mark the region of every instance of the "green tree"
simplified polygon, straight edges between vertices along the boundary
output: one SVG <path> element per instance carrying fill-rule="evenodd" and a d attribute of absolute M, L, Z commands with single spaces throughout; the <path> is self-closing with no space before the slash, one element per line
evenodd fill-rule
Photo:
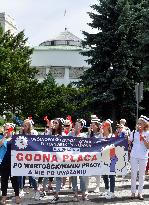
<path fill-rule="evenodd" d="M 38 104 L 38 115 L 42 122 L 43 116 L 48 115 L 49 118 L 52 119 L 56 117 L 64 117 L 64 118 L 68 115 L 73 115 L 74 118 L 76 118 L 75 114 L 77 109 L 78 109 L 77 105 L 78 101 L 79 90 L 77 88 L 73 87 L 70 85 L 66 86 L 62 85 L 57 85 L 51 74 L 50 72 L 47 77 L 41 84 L 42 96 Z"/>
<path fill-rule="evenodd" d="M 91 68 L 87 70 L 81 79 L 80 86 L 84 86 L 88 88 L 87 98 L 89 99 L 89 106 L 91 110 L 104 118 L 112 117 L 113 120 L 117 120 L 121 117 L 125 117 L 128 119 L 135 119 L 135 108 L 136 106 L 134 92 L 134 86 L 136 82 L 142 81 L 142 77 L 141 73 L 142 67 L 143 57 L 141 53 L 143 34 L 142 28 L 143 22 L 143 14 L 144 4 L 141 2 L 135 2 L 127 0 L 100 0 L 98 4 L 91 6 L 95 12 L 88 13 L 92 21 L 89 25 L 93 28 L 95 28 L 99 31 L 95 34 L 90 34 L 84 31 L 85 39 L 83 42 L 84 47 L 90 48 L 87 52 L 83 52 L 82 55 L 88 56 L 88 62 L 91 66 Z"/>
<path fill-rule="evenodd" d="M 149 100 L 149 1 L 143 1 L 143 4 L 144 8 L 142 12 L 143 20 L 143 28 L 142 28 L 144 36 L 143 34 L 143 37 L 142 42 L 143 45 L 141 50 L 142 54 L 142 60 L 143 58 L 142 65 L 142 71 L 141 73 L 144 84 L 144 98 L 142 103 L 141 104 L 144 109 L 142 112 L 145 115 L 149 116 L 149 106 L 148 108 Z"/>
<path fill-rule="evenodd" d="M 9 31 L 5 33 L 0 28 L 0 86 L 0 103 L 1 107 L 0 112 L 3 113 L 3 111 L 8 111 L 13 113 L 14 114 L 17 112 L 21 112 L 24 106 L 32 101 L 31 97 L 31 93 L 33 93 L 34 87 L 36 87 L 38 83 L 34 78 L 36 73 L 35 69 L 30 67 L 31 55 L 33 51 L 28 45 L 27 47 L 27 40 L 24 35 L 23 31 L 19 33 L 16 35 L 12 35 Z"/>

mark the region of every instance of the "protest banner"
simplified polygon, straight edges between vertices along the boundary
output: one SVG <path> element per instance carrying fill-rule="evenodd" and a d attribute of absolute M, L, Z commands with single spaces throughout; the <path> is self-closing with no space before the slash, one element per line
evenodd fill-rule
<path fill-rule="evenodd" d="M 34 135 L 29 135 L 25 136 L 21 135 L 15 135 L 13 137 L 11 159 L 11 168 L 12 176 L 32 176 L 43 177 L 54 176 L 52 177 L 61 176 L 81 176 L 104 175 L 104 174 L 111 175 L 125 175 L 127 172 L 128 152 L 127 147 L 128 141 L 124 138 L 111 138 L 106 140 L 104 139 L 68 137 L 41 135 L 36 136 Z"/>

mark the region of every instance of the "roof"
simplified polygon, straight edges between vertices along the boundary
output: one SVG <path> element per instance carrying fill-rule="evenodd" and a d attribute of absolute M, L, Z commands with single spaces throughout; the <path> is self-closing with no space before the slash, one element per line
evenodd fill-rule
<path fill-rule="evenodd" d="M 62 31 L 59 36 L 58 36 L 54 39 L 52 40 L 69 40 L 72 41 L 70 40 L 81 42 L 81 39 L 76 36 L 70 32 L 66 29 L 63 33 Z"/>
<path fill-rule="evenodd" d="M 61 46 L 59 45 L 66 46 L 77 46 L 81 47 L 81 42 L 82 40 L 70 32 L 65 28 L 65 31 L 60 33 L 57 37 L 50 39 L 41 43 L 39 46 Z"/>

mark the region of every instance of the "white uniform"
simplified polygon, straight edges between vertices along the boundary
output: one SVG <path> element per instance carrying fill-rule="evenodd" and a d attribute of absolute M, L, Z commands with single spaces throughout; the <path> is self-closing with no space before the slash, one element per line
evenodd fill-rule
<path fill-rule="evenodd" d="M 97 176 L 94 176 L 96 180 L 96 187 L 94 191 L 96 193 L 100 192 L 100 181 L 101 177 L 99 175 L 95 175 Z M 99 133 L 94 133 L 92 137 L 90 138 L 95 137 L 93 138 L 99 138 L 97 139 L 104 137 Z M 87 189 L 89 185 L 89 176 L 86 181 Z M 88 136 L 89 139 L 91 135 L 90 133 Z"/>
<path fill-rule="evenodd" d="M 143 190 L 145 174 L 145 171 L 148 159 L 148 150 L 144 144 L 144 142 L 140 140 L 140 133 L 137 131 L 135 131 L 135 133 L 132 132 L 130 136 L 130 141 L 133 142 L 133 146 L 132 148 L 130 161 L 131 165 L 131 191 L 132 193 L 136 193 L 136 181 L 138 169 L 139 167 L 139 182 L 138 193 L 141 194 L 142 194 Z M 145 131 L 147 132 L 143 132 L 142 135 L 143 136 L 145 137 L 147 142 L 149 142 L 149 131 Z"/>

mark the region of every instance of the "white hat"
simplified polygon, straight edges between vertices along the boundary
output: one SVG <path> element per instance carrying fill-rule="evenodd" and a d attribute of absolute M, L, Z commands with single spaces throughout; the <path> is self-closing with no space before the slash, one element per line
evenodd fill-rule
<path fill-rule="evenodd" d="M 122 119 L 121 118 L 120 123 L 125 124 L 126 124 L 126 119 Z"/>
<path fill-rule="evenodd" d="M 145 116 L 141 115 L 139 119 L 140 120 L 144 121 L 145 122 L 149 122 L 149 118 Z"/>
<path fill-rule="evenodd" d="M 94 119 L 98 118 L 96 115 L 91 115 L 91 119 Z"/>
<path fill-rule="evenodd" d="M 83 119 L 77 119 L 78 122 L 81 122 L 83 127 L 86 125 L 86 121 Z"/>
<path fill-rule="evenodd" d="M 100 119 L 96 118 L 92 118 L 94 119 L 91 119 L 91 123 L 96 123 L 100 124 Z"/>
<path fill-rule="evenodd" d="M 56 119 L 60 120 L 60 121 L 63 125 L 65 122 L 64 118 L 58 118 Z"/>
<path fill-rule="evenodd" d="M 14 128 L 16 125 L 12 123 L 5 123 L 3 126 L 3 127 L 8 126 Z"/>
<path fill-rule="evenodd" d="M 105 120 L 111 124 L 113 123 L 113 121 L 109 119 Z"/>

